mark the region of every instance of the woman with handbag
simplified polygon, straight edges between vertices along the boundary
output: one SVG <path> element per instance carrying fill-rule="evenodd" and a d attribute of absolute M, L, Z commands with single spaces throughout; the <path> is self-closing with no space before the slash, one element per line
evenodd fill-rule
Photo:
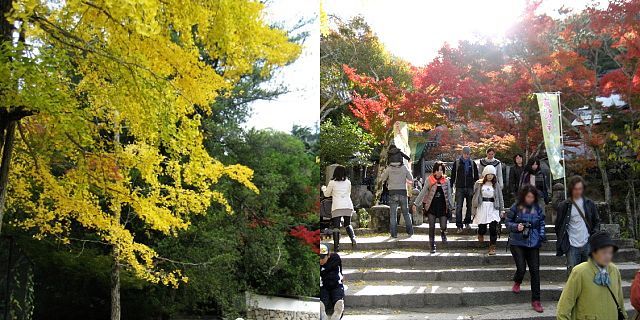
<path fill-rule="evenodd" d="M 452 199 L 449 178 L 444 175 L 445 169 L 444 163 L 440 162 L 436 162 L 433 167 L 432 174 L 426 180 L 424 187 L 414 200 L 414 205 L 415 211 L 422 210 L 429 223 L 429 230 L 430 250 L 431 254 L 436 252 L 435 235 L 435 228 L 436 220 L 439 221 L 441 239 L 443 244 L 447 242 L 446 232 L 447 228 L 447 221 L 451 216 L 451 210 L 455 209 Z"/>
<path fill-rule="evenodd" d="M 612 262 L 613 255 L 619 249 L 607 232 L 598 231 L 589 238 L 590 254 L 589 260 L 574 267 L 560 297 L 557 307 L 557 320 L 583 319 L 627 319 L 627 314 L 624 308 L 624 299 L 620 271 Z"/>

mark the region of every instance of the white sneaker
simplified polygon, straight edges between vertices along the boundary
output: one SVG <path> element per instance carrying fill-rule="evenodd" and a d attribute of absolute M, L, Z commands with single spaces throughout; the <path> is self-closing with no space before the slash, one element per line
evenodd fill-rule
<path fill-rule="evenodd" d="M 341 319 L 344 309 L 344 300 L 340 300 L 336 302 L 334 306 L 334 310 L 332 316 L 331 315 L 331 320 L 337 320 Z"/>
<path fill-rule="evenodd" d="M 328 320 L 328 316 L 327 316 L 324 303 L 321 302 L 320 305 L 320 320 Z"/>

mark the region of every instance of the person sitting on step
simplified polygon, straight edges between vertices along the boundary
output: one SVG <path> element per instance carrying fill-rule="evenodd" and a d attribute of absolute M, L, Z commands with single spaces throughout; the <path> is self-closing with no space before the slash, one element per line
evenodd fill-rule
<path fill-rule="evenodd" d="M 543 310 L 540 300 L 540 266 L 539 249 L 546 240 L 545 231 L 545 215 L 538 203 L 538 193 L 536 187 L 529 185 L 525 185 L 519 191 L 516 202 L 510 209 L 507 215 L 506 221 L 506 225 L 510 233 L 509 240 L 511 253 L 515 261 L 517 270 L 514 276 L 514 284 L 511 290 L 515 293 L 520 293 L 520 286 L 524 278 L 527 266 L 528 265 L 531 279 L 532 307 L 536 311 L 542 314 Z"/>
<path fill-rule="evenodd" d="M 421 191 L 414 201 L 414 207 L 418 210 L 422 209 L 425 217 L 428 217 L 429 229 L 430 253 L 436 253 L 435 236 L 435 227 L 436 219 L 439 220 L 441 238 L 443 243 L 447 242 L 446 232 L 447 228 L 447 221 L 451 216 L 451 210 L 454 210 L 449 183 L 449 178 L 444 175 L 445 169 L 444 163 L 440 162 L 436 162 L 433 167 L 432 174 L 427 177 L 425 184 Z"/>
<path fill-rule="evenodd" d="M 474 215 L 473 223 L 478 224 L 478 239 L 481 245 L 484 243 L 484 236 L 487 231 L 487 227 L 489 227 L 490 237 L 490 243 L 488 255 L 496 255 L 496 246 L 498 225 L 501 219 L 504 204 L 501 184 L 497 182 L 496 169 L 493 165 L 486 165 L 482 172 L 482 178 L 475 183 L 472 204 Z"/>
<path fill-rule="evenodd" d="M 328 247 L 324 244 L 320 244 L 320 298 L 321 302 L 320 309 L 320 320 L 336 320 L 341 319 L 344 312 L 344 290 L 341 257 L 336 253 L 330 253 Z M 328 317 L 327 312 L 331 314 L 331 318 Z"/>

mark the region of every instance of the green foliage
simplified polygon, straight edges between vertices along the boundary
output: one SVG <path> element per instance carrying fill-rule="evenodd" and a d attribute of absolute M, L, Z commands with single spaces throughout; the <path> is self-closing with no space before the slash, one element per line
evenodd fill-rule
<path fill-rule="evenodd" d="M 320 73 L 321 96 L 320 100 L 321 108 L 321 120 L 331 118 L 335 121 L 340 114 L 344 112 L 350 100 L 348 92 L 351 88 L 341 67 L 345 64 L 355 68 L 359 73 L 381 79 L 388 77 L 392 77 L 396 83 L 403 87 L 411 86 L 411 76 L 410 67 L 408 63 L 388 52 L 363 17 L 356 17 L 349 21 L 345 22 L 331 16 L 331 18 L 337 27 L 322 34 L 320 44 L 321 58 Z"/>
<path fill-rule="evenodd" d="M 242 315 L 243 293 L 247 290 L 263 294 L 275 294 L 317 296 L 319 279 L 316 254 L 289 233 L 292 226 L 303 225 L 312 228 L 317 222 L 314 206 L 317 197 L 311 192 L 318 183 L 318 167 L 314 155 L 306 151 L 304 141 L 290 134 L 268 130 L 251 130 L 237 134 L 238 143 L 228 144 L 233 163 L 241 163 L 254 169 L 254 181 L 263 192 L 256 195 L 229 181 L 220 182 L 235 212 L 231 216 L 220 206 L 212 206 L 206 215 L 196 216 L 190 220 L 191 226 L 176 237 L 159 237 L 149 234 L 139 239 L 157 251 L 162 259 L 158 260 L 158 265 L 168 270 L 181 269 L 189 281 L 176 289 L 144 282 L 126 272 L 122 272 L 122 319 L 155 319 L 180 315 L 195 315 L 222 316 L 233 319 Z M 110 285 L 109 272 L 112 261 L 108 250 L 101 243 L 89 241 L 73 242 L 67 246 L 61 246 L 49 240 L 36 241 L 31 236 L 18 233 L 18 244 L 33 263 L 35 280 L 35 319 L 108 319 L 110 303 Z M 16 235 L 15 228 L 6 228 L 7 235 Z M 75 230 L 74 237 L 83 238 L 81 230 Z"/>
<path fill-rule="evenodd" d="M 369 213 L 366 209 L 362 208 L 358 210 L 358 217 L 359 227 L 362 228 L 368 228 L 369 226 L 370 221 L 370 217 Z"/>
<path fill-rule="evenodd" d="M 359 164 L 365 163 L 371 158 L 373 151 L 374 140 L 372 136 L 363 129 L 354 121 L 344 115 L 336 126 L 330 118 L 321 124 L 320 143 L 320 150 L 321 166 L 324 167 L 328 165 L 336 163 L 344 165 Z"/>
<path fill-rule="evenodd" d="M 305 145 L 305 149 L 311 154 L 317 154 L 319 150 L 319 128 L 317 123 L 314 128 L 300 126 L 294 125 L 291 131 L 292 135 L 302 140 Z"/>
<path fill-rule="evenodd" d="M 230 216 L 218 209 L 213 208 L 207 216 L 193 222 L 193 226 L 178 238 L 164 240 L 159 251 L 177 261 L 189 261 L 198 265 L 181 267 L 190 279 L 189 283 L 174 292 L 167 290 L 160 301 L 170 300 L 170 303 L 160 303 L 164 313 L 210 314 L 215 311 L 229 317 L 238 316 L 244 290 L 249 290 L 263 294 L 318 295 L 319 274 L 308 270 L 315 270 L 317 257 L 309 248 L 287 234 L 292 226 L 302 224 L 311 225 L 316 222 L 313 206 L 315 198 L 311 193 L 318 181 L 318 167 L 314 160 L 316 156 L 305 152 L 305 143 L 290 134 L 268 130 L 251 130 L 238 136 L 238 143 L 228 144 L 234 162 L 251 167 L 254 171 L 254 182 L 261 191 L 261 195 L 255 195 L 233 184 L 227 184 L 227 194 L 236 214 Z"/>

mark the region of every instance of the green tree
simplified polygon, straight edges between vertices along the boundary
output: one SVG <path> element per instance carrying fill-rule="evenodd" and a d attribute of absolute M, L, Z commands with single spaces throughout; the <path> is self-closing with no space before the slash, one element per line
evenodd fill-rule
<path fill-rule="evenodd" d="M 213 200 L 231 214 L 232 208 L 218 186 L 233 179 L 254 193 L 258 191 L 251 182 L 252 170 L 246 167 L 222 162 L 212 157 L 204 147 L 200 130 L 202 114 L 211 114 L 210 104 L 259 66 L 259 73 L 265 75 L 297 58 L 301 46 L 291 42 L 285 31 L 268 26 L 262 19 L 263 4 L 253 1 L 215 2 L 147 1 L 141 4 L 110 1 L 97 2 L 72 0 L 52 6 L 48 1 L 7 0 L 0 7 L 0 137 L 2 152 L 0 164 L 0 222 L 6 207 L 20 211 L 19 227 L 35 231 L 35 238 L 53 237 L 64 243 L 74 242 L 77 234 L 110 247 L 111 262 L 111 319 L 120 319 L 120 274 L 123 268 L 142 280 L 176 286 L 189 280 L 176 268 L 163 268 L 162 259 L 150 243 L 158 237 L 177 235 L 189 226 L 191 217 L 206 213 Z"/>
<path fill-rule="evenodd" d="M 351 87 L 342 67 L 345 63 L 365 75 L 381 79 L 392 77 L 397 84 L 403 87 L 409 87 L 411 83 L 410 65 L 401 59 L 390 54 L 385 48 L 363 17 L 357 17 L 345 22 L 334 16 L 328 16 L 329 22 L 324 22 L 334 27 L 321 35 L 320 49 L 321 53 L 320 69 L 320 82 L 321 86 L 320 99 L 320 116 L 321 122 L 331 116 L 336 121 L 339 115 L 347 112 L 346 107 L 350 102 L 350 95 Z"/>
<path fill-rule="evenodd" d="M 168 313 L 188 310 L 195 313 L 209 314 L 213 310 L 222 310 L 224 316 L 231 317 L 237 316 L 239 311 L 239 301 L 243 299 L 242 293 L 247 290 L 264 294 L 317 295 L 319 276 L 316 270 L 317 257 L 309 248 L 290 236 L 289 232 L 292 227 L 303 224 L 313 228 L 317 221 L 315 210 L 316 197 L 315 192 L 319 177 L 314 155 L 307 152 L 303 141 L 290 134 L 269 130 L 251 130 L 241 135 L 237 144 L 228 145 L 234 157 L 233 161 L 254 168 L 254 182 L 261 191 L 259 196 L 232 184 L 227 184 L 230 203 L 234 209 L 235 214 L 231 216 L 213 212 L 194 221 L 193 226 L 176 238 L 165 238 L 159 245 L 159 251 L 177 261 L 199 262 L 192 265 L 180 266 L 191 281 L 176 291 L 168 288 L 162 296 L 161 300 L 167 299 L 170 303 L 163 303 L 162 309 Z"/>
<path fill-rule="evenodd" d="M 332 120 L 328 119 L 322 123 L 321 127 L 319 152 L 321 161 L 321 168 L 335 163 L 344 165 L 361 164 L 367 163 L 371 157 L 373 152 L 374 141 L 373 137 L 347 116 L 342 116 L 338 124 L 334 124 Z"/>

